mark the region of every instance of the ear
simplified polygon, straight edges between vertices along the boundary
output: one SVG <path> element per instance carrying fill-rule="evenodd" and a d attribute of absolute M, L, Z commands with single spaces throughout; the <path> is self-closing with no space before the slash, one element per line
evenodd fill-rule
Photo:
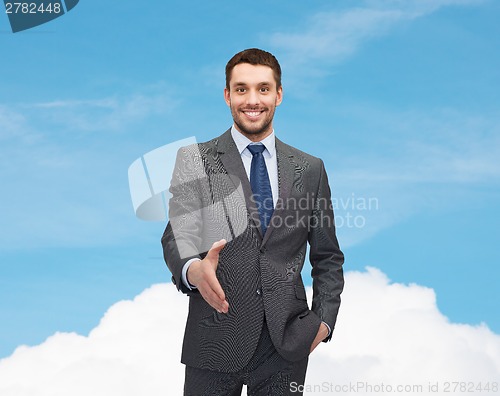
<path fill-rule="evenodd" d="M 278 106 L 280 105 L 283 99 L 283 90 L 282 86 L 280 86 L 277 91 L 277 94 L 276 101 L 275 105 Z"/>
<path fill-rule="evenodd" d="M 227 105 L 230 106 L 230 92 L 228 88 L 226 88 L 228 87 L 224 88 L 224 98 Z"/>

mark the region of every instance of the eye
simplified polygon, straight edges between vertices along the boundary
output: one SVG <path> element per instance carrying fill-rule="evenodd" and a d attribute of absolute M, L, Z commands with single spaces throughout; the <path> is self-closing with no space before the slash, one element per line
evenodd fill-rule
<path fill-rule="evenodd" d="M 266 93 L 270 91 L 269 87 L 262 87 L 261 89 L 260 87 L 260 92 L 262 93 Z"/>
<path fill-rule="evenodd" d="M 234 90 L 238 93 L 243 93 L 247 90 L 245 88 L 239 87 Z"/>

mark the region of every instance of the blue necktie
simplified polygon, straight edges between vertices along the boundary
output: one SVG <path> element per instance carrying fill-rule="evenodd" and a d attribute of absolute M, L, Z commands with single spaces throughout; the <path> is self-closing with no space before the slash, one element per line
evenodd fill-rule
<path fill-rule="evenodd" d="M 269 177 L 263 155 L 265 148 L 264 144 L 247 145 L 247 147 L 252 154 L 252 158 L 250 174 L 250 182 L 255 202 L 258 208 L 261 222 L 262 235 L 265 235 L 267 229 L 274 210 L 272 192 Z"/>

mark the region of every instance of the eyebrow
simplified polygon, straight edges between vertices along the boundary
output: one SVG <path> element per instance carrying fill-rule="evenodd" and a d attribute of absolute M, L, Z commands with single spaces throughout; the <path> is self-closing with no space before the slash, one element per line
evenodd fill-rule
<path fill-rule="evenodd" d="M 244 86 L 248 85 L 248 83 L 242 82 L 236 82 L 232 85 L 237 86 Z M 258 86 L 267 85 L 272 85 L 272 82 L 264 81 L 257 84 Z"/>

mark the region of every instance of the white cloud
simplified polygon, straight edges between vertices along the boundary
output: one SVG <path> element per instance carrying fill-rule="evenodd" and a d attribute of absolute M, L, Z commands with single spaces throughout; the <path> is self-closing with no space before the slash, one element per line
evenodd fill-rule
<path fill-rule="evenodd" d="M 442 392 L 445 381 L 479 382 L 496 381 L 500 380 L 500 336 L 491 332 L 484 324 L 477 326 L 452 323 L 438 310 L 434 290 L 417 285 L 391 284 L 385 275 L 378 270 L 370 268 L 364 273 L 352 272 L 347 275 L 347 287 L 343 296 L 343 305 L 334 335 L 334 345 L 330 348 L 321 348 L 311 362 L 308 379 L 310 384 L 320 384 L 325 381 L 340 385 L 362 382 L 374 385 L 384 383 L 388 385 L 423 385 L 425 390 L 429 382 L 433 383 L 440 382 Z"/>
<path fill-rule="evenodd" d="M 34 111 L 44 120 L 76 130 L 87 131 L 103 130 L 110 131 L 119 131 L 127 128 L 131 122 L 135 122 L 143 120 L 154 115 L 166 115 L 176 106 L 176 101 L 167 94 L 163 93 L 137 93 L 129 96 L 113 96 L 90 100 L 56 100 L 26 105 L 25 107 Z"/>
<path fill-rule="evenodd" d="M 56 333 L 39 346 L 31 347 L 20 346 L 9 358 L 0 361 L 0 393 L 4 396 L 49 396 L 63 395 L 84 396 L 92 395 L 97 396 L 176 395 L 181 394 L 183 373 L 183 367 L 179 362 L 183 328 L 187 311 L 187 298 L 179 294 L 172 285 L 155 285 L 143 292 L 132 301 L 122 301 L 112 306 L 95 329 L 87 337 L 72 333 Z"/>
<path fill-rule="evenodd" d="M 298 65 L 314 63 L 318 59 L 336 64 L 356 52 L 363 43 L 375 37 L 383 35 L 399 23 L 412 20 L 434 12 L 443 6 L 458 5 L 475 5 L 483 3 L 483 0 L 370 0 L 364 2 L 362 6 L 352 8 L 318 12 L 309 17 L 305 25 L 299 31 L 277 32 L 271 35 L 268 40 L 269 44 L 283 51 L 286 55 L 285 63 Z"/>
<path fill-rule="evenodd" d="M 19 111 L 7 106 L 0 104 L 0 141 L 3 147 L 12 140 L 19 140 L 25 143 L 30 144 L 35 143 L 38 139 L 38 137 L 29 126 L 29 124 L 25 116 Z"/>
<path fill-rule="evenodd" d="M 318 13 L 308 18 L 307 27 L 304 32 L 290 33 L 277 32 L 270 37 L 270 44 L 288 53 L 287 62 L 300 63 L 309 62 L 319 58 L 327 60 L 334 63 L 338 63 L 356 51 L 362 41 L 385 32 L 391 26 L 402 19 L 409 16 L 403 12 L 396 10 L 383 10 L 364 8 L 358 8 L 345 11 L 325 12 Z"/>
<path fill-rule="evenodd" d="M 416 285 L 391 284 L 385 275 L 378 270 L 369 268 L 367 272 L 351 272 L 346 274 L 346 284 L 341 311 L 332 343 L 320 345 L 311 357 L 307 379 L 309 386 L 338 386 L 361 383 L 372 385 L 423 385 L 439 382 L 442 395 L 445 381 L 480 382 L 500 381 L 500 336 L 491 332 L 486 325 L 475 326 L 452 323 L 438 310 L 434 290 Z M 87 337 L 74 334 L 55 334 L 40 345 L 33 347 L 19 347 L 11 356 L 0 361 L 0 393 L 4 396 L 67 396 L 96 396 L 177 395 L 182 393 L 183 367 L 180 363 L 180 350 L 187 308 L 187 298 L 176 291 L 173 285 L 161 284 L 147 289 L 132 301 L 122 301 L 111 307 L 99 324 Z M 305 394 L 331 394 L 311 391 Z"/>

